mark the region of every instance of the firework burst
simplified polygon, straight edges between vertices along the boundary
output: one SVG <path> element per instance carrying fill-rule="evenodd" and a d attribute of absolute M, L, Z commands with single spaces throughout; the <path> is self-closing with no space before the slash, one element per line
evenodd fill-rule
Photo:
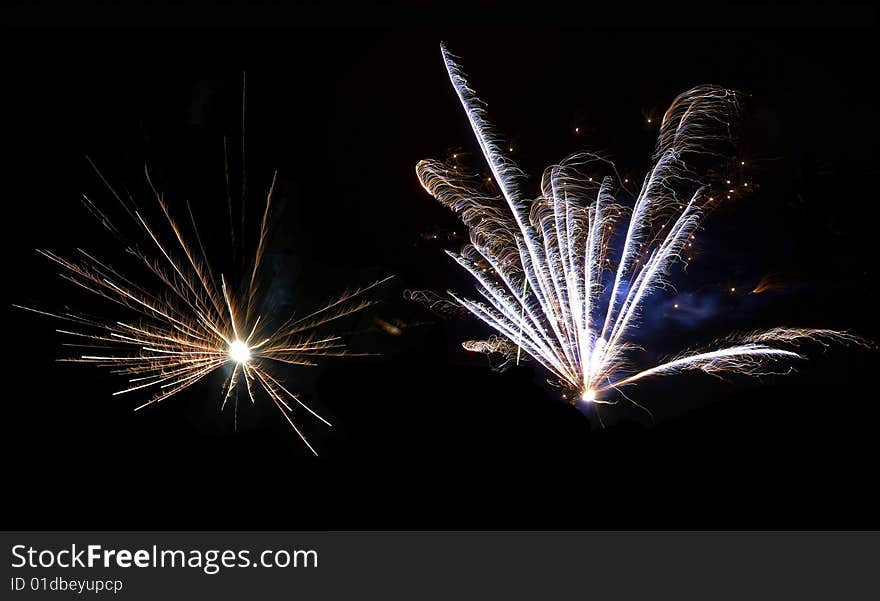
<path fill-rule="evenodd" d="M 470 300 L 449 292 L 457 302 L 501 335 L 464 343 L 466 350 L 499 354 L 508 362 L 522 351 L 550 371 L 572 402 L 612 403 L 611 392 L 650 377 L 697 369 L 715 375 L 729 372 L 752 375 L 780 373 L 780 362 L 803 358 L 797 351 L 779 347 L 806 341 L 863 342 L 849 333 L 823 329 L 779 328 L 731 337 L 707 348 L 690 351 L 638 372 L 631 364 L 641 311 L 649 294 L 664 286 L 672 264 L 688 260 L 682 255 L 714 199 L 708 187 L 699 183 L 711 178 L 734 146 L 734 125 L 740 107 L 737 93 L 713 86 L 699 86 L 677 97 L 663 117 L 652 165 L 631 208 L 618 203 L 613 164 L 593 154 L 577 154 L 543 172 L 539 197 L 529 200 L 521 192 L 523 173 L 502 150 L 504 146 L 486 121 L 485 106 L 476 96 L 453 56 L 442 46 L 442 55 L 448 73 L 492 176 L 466 176 L 456 156 L 450 161 L 421 160 L 416 173 L 425 190 L 459 215 L 469 230 L 470 243 L 451 257 L 477 281 L 483 301 Z M 599 171 L 611 174 L 594 182 L 587 174 Z"/>
<path fill-rule="evenodd" d="M 312 453 L 318 454 L 293 419 L 297 407 L 328 426 L 329 422 L 310 408 L 283 384 L 276 368 L 287 365 L 313 366 L 319 357 L 352 355 L 338 334 L 320 332 L 323 327 L 373 304 L 360 295 L 390 278 L 348 292 L 311 313 L 279 323 L 271 313 L 259 313 L 261 289 L 266 284 L 262 272 L 277 174 L 273 175 L 253 252 L 240 284 L 232 286 L 222 274 L 216 278 L 189 206 L 186 228 L 173 217 L 167 203 L 146 174 L 146 180 L 162 217 L 156 225 L 151 224 L 130 195 L 119 195 L 96 168 L 99 175 L 136 228 L 137 237 L 126 237 L 106 212 L 85 195 L 82 202 L 140 265 L 141 280 L 80 248 L 76 259 L 69 259 L 47 250 L 37 251 L 60 267 L 61 277 L 122 310 L 130 318 L 119 320 L 69 311 L 55 312 L 16 305 L 21 308 L 65 321 L 73 325 L 56 331 L 72 339 L 65 346 L 89 349 L 87 353 L 60 361 L 93 364 L 128 377 L 128 385 L 113 395 L 152 392 L 152 396 L 136 409 L 156 404 L 188 388 L 223 366 L 231 366 L 231 373 L 223 385 L 220 409 L 232 404 L 237 421 L 238 391 L 243 388 L 252 403 L 261 395 L 269 398 Z"/>

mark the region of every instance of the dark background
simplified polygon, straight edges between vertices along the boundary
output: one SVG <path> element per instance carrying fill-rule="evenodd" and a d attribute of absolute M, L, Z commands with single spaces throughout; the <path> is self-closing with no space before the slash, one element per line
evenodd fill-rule
<path fill-rule="evenodd" d="M 877 528 L 875 353 L 836 347 L 815 353 L 791 377 L 719 382 L 700 373 L 659 379 L 629 390 L 656 418 L 622 405 L 607 409 L 608 426 L 560 401 L 541 370 L 527 364 L 499 375 L 459 343 L 488 333 L 474 319 L 442 319 L 403 299 L 403 289 L 473 291 L 473 286 L 441 249 L 459 247 L 464 228 L 420 188 L 413 169 L 418 159 L 462 151 L 471 167 L 484 168 L 438 55 L 441 39 L 458 55 L 498 128 L 514 145 L 514 156 L 531 175 L 575 150 L 598 150 L 614 158 L 622 173 L 638 181 L 648 166 L 657 121 L 676 94 L 698 83 L 718 83 L 748 94 L 741 169 L 733 171 L 735 197 L 707 220 L 690 274 L 673 273 L 677 289 L 650 299 L 643 341 L 650 355 L 674 352 L 730 331 L 778 325 L 847 328 L 876 340 L 877 115 L 872 91 L 875 20 L 871 11 L 813 6 L 802 10 L 726 6 L 709 15 L 682 8 L 565 12 L 561 9 L 453 12 L 382 9 L 254 9 L 239 18 L 227 7 L 144 13 L 15 10 L 4 39 L 7 47 L 4 203 L 5 275 L 4 529 L 775 528 Z M 190 199 L 220 261 L 229 261 L 222 138 L 228 136 L 233 171 L 240 174 L 242 70 L 247 72 L 246 159 L 248 214 L 253 223 L 274 168 L 279 170 L 280 212 L 269 252 L 274 303 L 308 306 L 388 273 L 398 277 L 372 295 L 383 302 L 349 324 L 354 348 L 382 353 L 380 357 L 326 361 L 321 368 L 284 371 L 287 383 L 335 424 L 332 431 L 302 420 L 321 457 L 315 460 L 271 407 L 242 405 L 237 433 L 229 413 L 218 413 L 220 374 L 154 408 L 133 414 L 138 399 L 109 396 L 121 383 L 95 369 L 54 363 L 65 352 L 50 320 L 11 309 L 11 303 L 96 310 L 95 301 L 54 276 L 54 268 L 32 250 L 47 247 L 69 256 L 78 246 L 112 257 L 117 248 L 77 201 L 83 191 L 104 204 L 113 201 L 84 158 L 89 155 L 115 184 L 130 188 L 143 203 L 145 163 L 175 209 Z M 749 292 L 767 274 L 777 274 L 782 287 L 760 295 Z M 400 335 L 386 334 L 375 318 L 398 325 Z M 676 299 L 692 313 L 672 313 Z"/>

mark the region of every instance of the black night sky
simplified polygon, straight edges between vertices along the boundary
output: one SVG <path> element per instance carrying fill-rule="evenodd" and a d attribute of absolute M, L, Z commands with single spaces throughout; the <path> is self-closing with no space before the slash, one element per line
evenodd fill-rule
<path fill-rule="evenodd" d="M 639 181 L 650 163 L 657 121 L 675 95 L 698 83 L 717 83 L 746 93 L 741 165 L 730 173 L 736 197 L 708 218 L 691 269 L 672 273 L 677 290 L 652 296 L 643 341 L 652 352 L 666 355 L 735 330 L 785 325 L 848 329 L 877 340 L 877 110 L 873 91 L 875 22 L 811 7 L 804 23 L 778 9 L 740 8 L 678 20 L 663 12 L 629 22 L 623 10 L 591 15 L 517 11 L 502 21 L 476 11 L 460 20 L 432 12 L 347 12 L 339 19 L 317 10 L 255 13 L 240 28 L 227 10 L 214 26 L 209 13 L 190 9 L 180 21 L 116 16 L 117 22 L 46 16 L 23 12 L 7 34 L 4 202 L 6 349 L 3 426 L 5 529 L 877 528 L 876 458 L 880 409 L 871 382 L 877 372 L 877 352 L 831 346 L 786 378 L 716 380 L 701 373 L 654 380 L 627 391 L 654 412 L 655 418 L 621 405 L 605 428 L 559 398 L 535 363 L 498 373 L 459 344 L 490 332 L 473 319 L 444 319 L 403 298 L 407 288 L 473 293 L 473 285 L 442 250 L 460 246 L 465 228 L 421 188 L 413 170 L 417 160 L 461 152 L 472 167 L 483 168 L 478 150 L 443 69 L 439 49 L 441 39 L 456 53 L 534 187 L 542 168 L 578 150 L 595 150 L 613 158 L 622 174 Z M 312 457 L 272 406 L 242 404 L 236 433 L 230 412 L 218 413 L 220 378 L 211 378 L 151 409 L 132 414 L 139 398 L 113 397 L 121 382 L 95 368 L 55 363 L 66 352 L 51 320 L 14 310 L 11 303 L 99 311 L 96 301 L 62 281 L 35 247 L 71 255 L 78 246 L 113 256 L 118 247 L 78 202 L 81 192 L 104 204 L 113 202 L 85 159 L 91 157 L 112 182 L 144 196 L 144 164 L 175 209 L 190 201 L 220 263 L 229 261 L 222 139 L 229 140 L 234 189 L 240 188 L 242 72 L 246 72 L 246 171 L 249 226 L 253 232 L 273 170 L 278 169 L 280 203 L 268 256 L 274 276 L 268 290 L 279 303 L 312 308 L 343 290 L 393 273 L 396 278 L 371 295 L 382 302 L 346 324 L 353 348 L 381 356 L 328 360 L 318 368 L 285 370 L 286 383 L 331 419 L 334 429 L 302 420 L 321 457 Z M 761 278 L 772 275 L 779 287 L 752 295 Z"/>

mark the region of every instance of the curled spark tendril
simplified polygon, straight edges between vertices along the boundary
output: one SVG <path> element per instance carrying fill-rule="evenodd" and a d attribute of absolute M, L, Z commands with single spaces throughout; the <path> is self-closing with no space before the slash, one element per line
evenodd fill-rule
<path fill-rule="evenodd" d="M 822 329 L 778 328 L 717 341 L 711 348 L 683 353 L 648 369 L 633 373 L 631 359 L 641 311 L 650 293 L 667 285 L 666 278 L 714 201 L 703 181 L 710 177 L 715 163 L 723 162 L 733 145 L 739 102 L 737 93 L 714 86 L 698 86 L 677 97 L 662 119 L 652 165 L 631 208 L 617 202 L 614 178 L 608 176 L 594 180 L 586 172 L 615 171 L 611 163 L 593 154 L 579 153 L 544 171 L 538 197 L 530 201 L 522 192 L 523 173 L 503 151 L 505 147 L 487 121 L 485 107 L 474 92 L 452 54 L 441 45 L 445 67 L 491 173 L 491 193 L 483 178 L 469 177 L 454 163 L 423 159 L 415 169 L 425 190 L 459 215 L 469 231 L 470 243 L 451 257 L 475 279 L 483 301 L 471 300 L 450 292 L 453 299 L 553 374 L 560 386 L 585 403 L 604 403 L 611 392 L 646 378 L 697 369 L 714 375 L 729 372 L 751 375 L 778 373 L 776 362 L 804 358 L 800 353 L 780 347 L 804 341 L 865 343 L 850 333 Z M 482 343 L 466 341 L 465 349 L 496 353 L 500 347 L 496 336 Z M 623 239 L 619 254 L 612 251 L 614 237 Z"/>
<path fill-rule="evenodd" d="M 154 186 L 147 171 L 146 179 L 164 219 L 157 225 L 150 224 L 132 197 L 119 195 L 92 163 L 93 167 L 132 221 L 148 251 L 124 235 L 104 210 L 84 195 L 83 204 L 120 243 L 150 278 L 141 280 L 80 248 L 78 260 L 68 259 L 48 250 L 37 251 L 60 267 L 60 277 L 120 308 L 131 317 L 124 321 L 72 312 L 52 312 L 19 305 L 14 306 L 76 325 L 56 331 L 74 340 L 64 346 L 95 349 L 86 354 L 60 361 L 94 364 L 129 377 L 127 386 L 113 395 L 152 390 L 154 395 L 135 410 L 158 403 L 186 389 L 225 365 L 233 367 L 222 389 L 221 411 L 232 402 L 237 422 L 238 390 L 243 386 L 252 404 L 261 389 L 312 453 L 318 454 L 293 419 L 297 407 L 329 427 L 330 423 L 284 386 L 276 372 L 279 365 L 313 366 L 318 358 L 329 356 L 351 356 L 340 336 L 329 332 L 318 334 L 321 327 L 369 307 L 373 302 L 359 298 L 364 292 L 387 281 L 389 277 L 346 293 L 313 312 L 277 323 L 271 313 L 258 312 L 265 280 L 262 271 L 277 175 L 273 175 L 252 257 L 239 287 L 231 287 L 223 275 L 217 280 L 190 209 L 190 225 L 184 228 L 172 215 L 167 202 Z M 234 228 L 230 237 L 235 242 Z"/>

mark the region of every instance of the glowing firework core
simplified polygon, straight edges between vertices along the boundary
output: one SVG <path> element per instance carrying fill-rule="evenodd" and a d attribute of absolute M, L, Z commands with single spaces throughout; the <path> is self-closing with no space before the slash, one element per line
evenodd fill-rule
<path fill-rule="evenodd" d="M 588 389 L 583 392 L 581 396 L 581 400 L 586 403 L 592 403 L 596 401 L 596 394 L 594 390 Z"/>
<path fill-rule="evenodd" d="M 247 363 L 251 357 L 250 349 L 246 343 L 240 340 L 236 340 L 229 345 L 229 356 L 235 363 L 243 364 Z"/>

